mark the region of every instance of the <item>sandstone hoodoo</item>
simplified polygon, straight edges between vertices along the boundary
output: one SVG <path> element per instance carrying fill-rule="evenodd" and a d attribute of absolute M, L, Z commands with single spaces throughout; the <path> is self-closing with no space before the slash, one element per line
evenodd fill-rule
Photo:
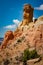
<path fill-rule="evenodd" d="M 29 61 L 30 63 L 35 61 L 35 62 L 38 61 L 38 63 L 36 63 L 35 64 L 33 63 L 33 65 L 38 65 L 38 63 L 41 65 L 43 65 L 43 60 L 40 61 L 38 61 L 40 57 L 43 58 L 42 56 L 43 56 L 43 16 L 39 17 L 38 19 L 35 19 L 35 22 L 33 22 L 33 10 L 35 9 L 31 5 L 27 4 L 24 5 L 24 10 L 23 10 L 23 21 L 20 23 L 20 25 L 18 25 L 18 28 L 16 29 L 16 31 L 13 32 L 13 31 L 8 31 L 5 33 L 5 36 L 1 46 L 0 48 L 1 51 L 0 51 L 0 65 L 5 65 L 7 63 L 7 65 L 21 65 L 22 64 L 23 65 L 23 62 L 22 62 L 22 56 L 24 60 L 26 60 L 26 62 Z M 26 50 L 27 49 L 29 50 L 29 52 Z M 24 53 L 25 50 L 27 51 Z M 24 56 L 23 56 L 23 53 L 24 53 Z M 30 61 L 28 60 L 30 58 Z M 34 50 L 36 50 L 34 51 Z M 39 54 L 37 55 L 37 54 Z M 29 56 L 29 55 L 31 55 Z M 34 57 L 34 56 L 36 56 Z M 28 58 L 28 57 L 30 57 Z M 31 57 L 33 57 L 31 58 Z M 33 59 L 33 61 L 32 60 Z M 40 62 L 42 62 L 40 63 Z M 29 55 L 28 55 L 29 54 Z M 25 64 L 25 63 L 24 63 Z M 28 63 L 27 64 L 28 64 Z"/>
<path fill-rule="evenodd" d="M 33 12 L 34 8 L 32 8 L 32 6 L 28 4 L 26 4 L 24 5 L 23 14 L 23 20 L 21 25 L 24 25 L 22 26 L 29 24 L 31 21 L 32 23 L 33 17 Z"/>

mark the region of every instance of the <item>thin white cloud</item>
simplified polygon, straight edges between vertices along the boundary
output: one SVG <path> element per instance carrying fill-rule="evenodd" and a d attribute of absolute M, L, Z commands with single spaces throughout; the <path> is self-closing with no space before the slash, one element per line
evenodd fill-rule
<path fill-rule="evenodd" d="M 14 18 L 13 22 L 18 25 L 20 22 L 17 18 L 16 21 Z"/>
<path fill-rule="evenodd" d="M 15 23 L 12 25 L 8 25 L 3 28 L 10 29 L 15 29 L 18 25 L 20 22 L 18 19 L 13 19 L 15 20 L 11 21 Z"/>
<path fill-rule="evenodd" d="M 43 5 L 42 3 L 39 7 L 35 7 L 34 9 L 39 10 L 43 10 Z"/>
<path fill-rule="evenodd" d="M 8 25 L 3 28 L 11 29 L 16 27 L 16 25 Z"/>

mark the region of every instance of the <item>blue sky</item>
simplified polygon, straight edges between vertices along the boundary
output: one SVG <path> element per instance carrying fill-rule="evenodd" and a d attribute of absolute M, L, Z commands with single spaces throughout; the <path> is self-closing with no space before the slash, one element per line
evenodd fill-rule
<path fill-rule="evenodd" d="M 23 5 L 26 3 L 31 4 L 34 8 L 34 15 L 32 15 L 36 18 L 37 18 L 42 15 L 43 15 L 43 0 L 0 0 L 0 37 L 4 37 L 5 32 L 8 30 L 13 30 L 11 31 L 15 30 L 16 26 L 18 25 L 21 20 L 22 22 L 23 16 Z"/>

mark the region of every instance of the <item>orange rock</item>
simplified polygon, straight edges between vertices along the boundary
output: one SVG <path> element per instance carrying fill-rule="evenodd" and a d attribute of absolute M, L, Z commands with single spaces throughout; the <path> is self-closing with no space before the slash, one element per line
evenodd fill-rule
<path fill-rule="evenodd" d="M 7 46 L 8 42 L 14 38 L 13 32 L 11 31 L 7 31 L 5 34 L 5 36 L 1 46 L 1 48 L 3 48 Z"/>
<path fill-rule="evenodd" d="M 20 36 L 23 32 L 22 30 L 18 29 L 15 31 L 14 32 L 14 38 L 16 38 Z"/>
<path fill-rule="evenodd" d="M 28 4 L 25 4 L 24 7 L 23 18 L 23 22 L 20 24 L 23 25 L 23 26 L 28 24 L 28 23 L 32 22 L 33 16 L 33 12 L 34 8 L 32 8 L 32 6 Z"/>

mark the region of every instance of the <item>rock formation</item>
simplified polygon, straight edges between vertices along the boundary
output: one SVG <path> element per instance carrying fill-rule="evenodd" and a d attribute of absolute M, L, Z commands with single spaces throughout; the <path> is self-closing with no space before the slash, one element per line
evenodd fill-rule
<path fill-rule="evenodd" d="M 33 10 L 34 10 L 34 8 L 32 8 L 32 6 L 28 4 L 25 4 L 24 7 L 23 11 L 25 11 L 23 12 L 23 21 L 19 25 L 16 31 L 14 31 L 14 37 L 17 37 L 21 35 L 23 31 L 23 28 L 24 26 L 29 24 L 30 26 L 34 24 L 32 21 L 33 20 Z M 32 23 L 31 22 L 32 22 Z M 30 24 L 29 23 L 30 23 Z"/>
<path fill-rule="evenodd" d="M 33 15 L 33 11 L 34 9 L 30 6 L 32 5 L 26 4 L 25 3 L 24 8 L 23 12 L 24 10 L 23 16 L 23 20 L 21 25 L 24 25 L 22 26 L 29 24 L 31 21 L 32 23 Z"/>
<path fill-rule="evenodd" d="M 16 31 L 14 31 L 14 37 L 18 37 L 22 34 L 23 30 L 22 32 L 24 26 L 28 24 L 31 25 L 33 25 L 32 19 L 33 19 L 33 10 L 35 9 L 30 6 L 32 5 L 26 4 L 24 6 L 23 12 L 24 10 L 23 16 L 23 20 L 19 25 Z M 32 22 L 31 24 L 28 23 Z"/>
<path fill-rule="evenodd" d="M 2 49 L 2 51 L 0 51 L 0 65 L 6 65 L 7 62 L 7 65 L 20 65 L 20 62 L 22 61 L 20 61 L 22 57 L 22 55 L 24 51 L 24 50 L 28 48 L 28 49 L 32 49 L 35 48 L 36 49 L 38 54 L 42 54 L 43 56 L 43 16 L 39 17 L 35 22 L 35 23 L 32 22 L 33 14 L 33 8 L 29 5 L 26 4 L 24 7 L 24 13 L 23 17 L 24 17 L 23 21 L 16 31 L 14 33 L 11 31 L 6 32 L 3 43 L 2 42 L 1 48 L 4 47 L 6 48 Z M 19 27 L 24 26 L 22 29 Z M 42 65 L 43 65 L 43 64 L 39 64 Z M 9 44 L 10 42 L 10 46 Z M 27 24 L 28 24 L 28 25 L 27 26 Z"/>
<path fill-rule="evenodd" d="M 7 46 L 8 42 L 14 38 L 13 32 L 11 31 L 7 31 L 5 34 L 5 36 L 1 46 L 1 48 L 3 48 Z"/>
<path fill-rule="evenodd" d="M 36 22 L 35 25 L 36 30 L 35 31 L 34 39 L 36 46 L 36 48 L 39 52 L 39 54 L 43 54 L 43 16 L 40 16 Z M 37 32 L 37 33 L 36 34 L 36 32 Z"/>

